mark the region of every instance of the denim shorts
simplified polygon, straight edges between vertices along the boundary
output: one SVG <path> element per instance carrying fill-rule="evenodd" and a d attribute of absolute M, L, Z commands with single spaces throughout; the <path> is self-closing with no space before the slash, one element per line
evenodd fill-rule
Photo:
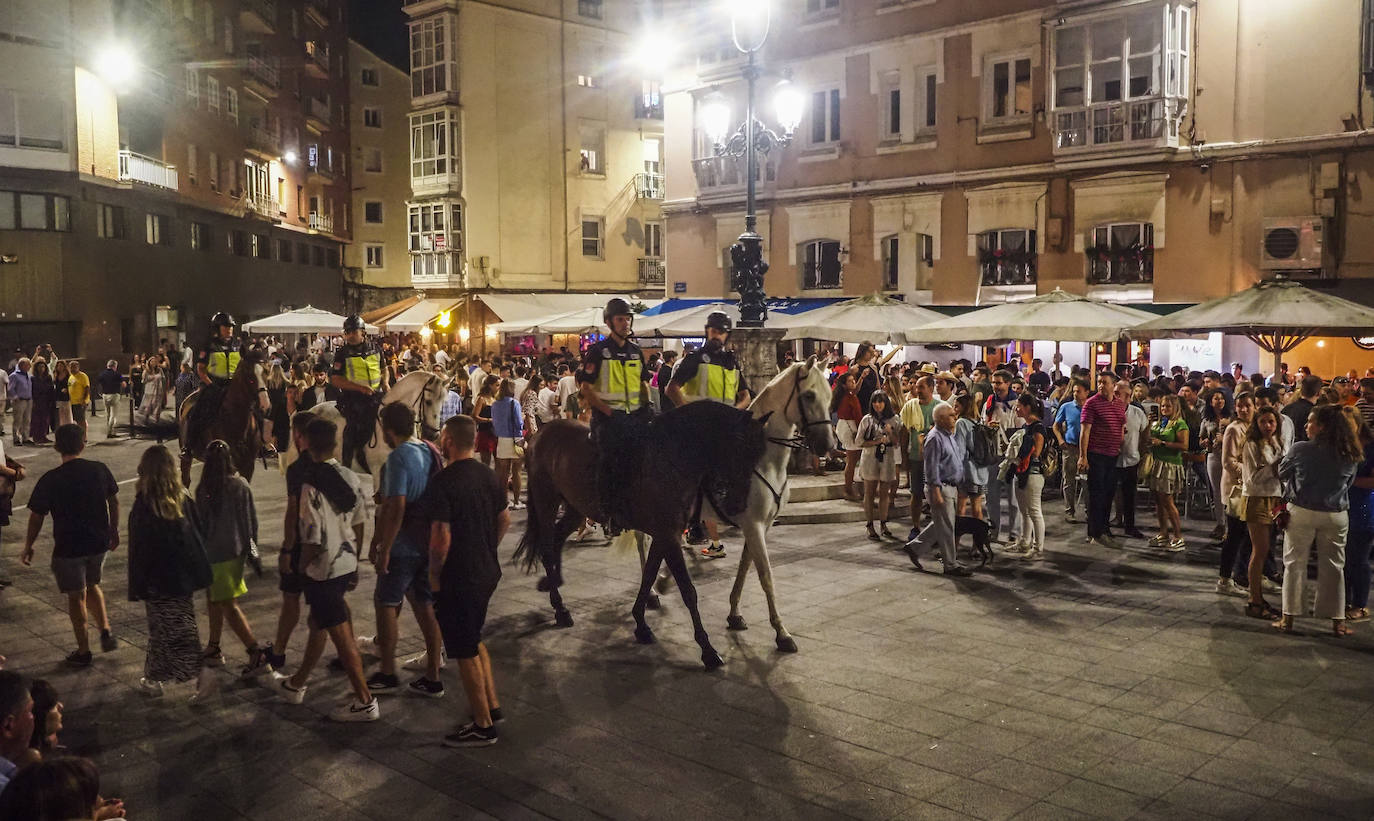
<path fill-rule="evenodd" d="M 397 554 L 393 552 L 389 558 L 387 572 L 378 574 L 374 598 L 375 602 L 385 606 L 398 607 L 402 605 L 408 592 L 418 601 L 424 603 L 432 602 L 433 598 L 428 581 L 428 554 L 417 555 L 410 553 Z"/>

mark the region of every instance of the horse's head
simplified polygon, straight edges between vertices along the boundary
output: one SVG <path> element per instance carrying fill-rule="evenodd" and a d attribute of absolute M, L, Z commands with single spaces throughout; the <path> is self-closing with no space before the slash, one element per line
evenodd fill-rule
<path fill-rule="evenodd" d="M 812 355 L 804 362 L 796 362 L 783 373 L 792 381 L 794 398 L 784 410 L 787 419 L 795 425 L 811 451 L 822 458 L 838 446 L 830 421 L 829 404 L 831 396 L 831 390 L 822 367 Z"/>
<path fill-rule="evenodd" d="M 435 442 L 440 435 L 441 413 L 442 406 L 446 397 L 448 384 L 446 379 L 434 373 L 428 373 L 417 403 L 417 417 L 423 438 Z"/>
<path fill-rule="evenodd" d="M 255 392 L 258 406 L 265 415 L 271 412 L 270 399 L 266 391 L 267 385 L 267 369 L 263 353 L 258 350 L 249 350 L 242 354 L 240 367 L 235 374 L 235 379 L 242 379 L 247 388 Z"/>

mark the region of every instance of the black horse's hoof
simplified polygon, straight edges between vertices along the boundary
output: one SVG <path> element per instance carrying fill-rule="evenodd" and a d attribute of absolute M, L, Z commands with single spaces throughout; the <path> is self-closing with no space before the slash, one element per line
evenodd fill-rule
<path fill-rule="evenodd" d="M 776 639 L 776 644 L 778 651 L 786 653 L 795 653 L 799 651 L 796 642 L 791 636 L 787 637 L 780 637 Z"/>
<path fill-rule="evenodd" d="M 723 666 L 724 660 L 717 651 L 713 650 L 702 651 L 702 661 L 707 671 L 718 669 Z"/>
<path fill-rule="evenodd" d="M 646 609 L 656 610 L 660 609 L 661 605 L 660 597 L 656 594 L 650 594 L 646 599 Z"/>
<path fill-rule="evenodd" d="M 742 616 L 736 615 L 732 615 L 727 618 L 727 629 L 737 631 L 748 630 L 747 625 Z"/>
<path fill-rule="evenodd" d="M 635 628 L 634 634 L 638 643 L 647 645 L 655 643 L 656 639 L 651 629 L 645 626 Z"/>
<path fill-rule="evenodd" d="M 565 609 L 560 609 L 555 612 L 555 625 L 560 628 L 569 628 L 574 625 L 574 621 L 569 611 Z"/>
<path fill-rule="evenodd" d="M 546 575 L 546 576 L 540 578 L 537 583 L 537 590 L 540 592 L 549 592 L 557 587 L 552 577 Z"/>

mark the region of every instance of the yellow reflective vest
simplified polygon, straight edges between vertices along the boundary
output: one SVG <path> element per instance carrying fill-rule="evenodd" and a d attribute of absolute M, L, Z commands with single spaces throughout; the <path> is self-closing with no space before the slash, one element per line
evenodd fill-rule
<path fill-rule="evenodd" d="M 617 349 L 608 338 L 588 349 L 586 365 L 596 370 L 594 384 L 599 397 L 614 410 L 630 413 L 639 409 L 642 405 L 641 384 L 643 380 L 644 364 L 641 350 L 633 342 Z"/>
<path fill-rule="evenodd" d="M 220 380 L 230 380 L 238 368 L 242 356 L 236 348 L 231 350 L 210 350 L 207 355 L 206 367 L 208 375 L 213 379 Z"/>
<path fill-rule="evenodd" d="M 382 354 L 375 347 L 351 346 L 347 349 L 339 352 L 343 357 L 343 376 L 349 381 L 361 386 L 367 387 L 374 392 L 381 389 L 383 374 Z"/>
<path fill-rule="evenodd" d="M 683 393 L 691 400 L 704 399 L 734 405 L 738 396 L 740 376 L 735 358 L 727 352 L 717 351 L 713 353 L 695 352 L 688 357 L 697 357 L 697 367 L 691 377 L 682 384 Z"/>

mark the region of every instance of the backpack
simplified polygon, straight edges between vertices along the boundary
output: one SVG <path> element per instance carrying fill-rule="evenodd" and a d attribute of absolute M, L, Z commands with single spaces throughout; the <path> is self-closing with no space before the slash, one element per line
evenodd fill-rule
<path fill-rule="evenodd" d="M 969 458 L 976 467 L 995 467 L 1001 463 L 1002 455 L 999 446 L 999 437 L 997 429 L 975 420 L 972 427 L 969 445 Z"/>

